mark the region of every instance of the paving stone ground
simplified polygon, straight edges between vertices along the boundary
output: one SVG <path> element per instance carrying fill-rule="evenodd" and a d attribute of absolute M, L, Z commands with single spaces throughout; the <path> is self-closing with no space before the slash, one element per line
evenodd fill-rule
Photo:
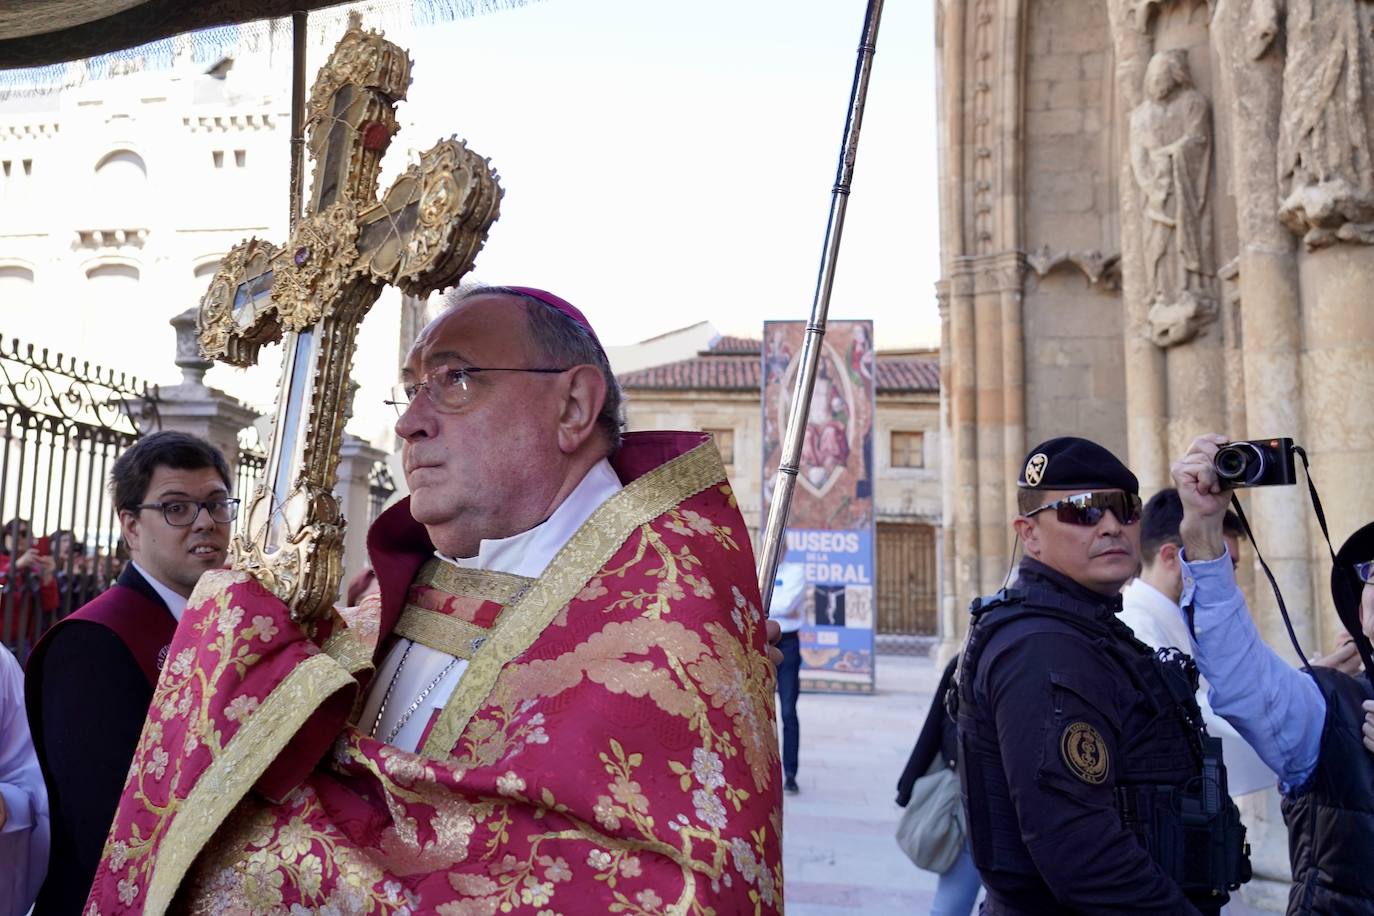
<path fill-rule="evenodd" d="M 786 907 L 789 916 L 824 916 L 841 913 L 927 913 L 937 877 L 914 867 L 895 844 L 894 833 L 900 810 L 895 803 L 895 786 L 925 716 L 939 674 L 929 659 L 880 654 L 877 658 L 877 692 L 872 695 L 802 694 L 798 704 L 801 729 L 799 795 L 784 797 L 784 850 Z"/>

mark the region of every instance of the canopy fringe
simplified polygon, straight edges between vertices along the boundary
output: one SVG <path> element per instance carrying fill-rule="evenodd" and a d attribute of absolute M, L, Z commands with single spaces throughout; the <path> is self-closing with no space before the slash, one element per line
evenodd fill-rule
<path fill-rule="evenodd" d="M 0 101 L 62 92 L 90 82 L 142 72 L 169 70 L 185 62 L 208 67 L 227 57 L 292 55 L 292 24 L 289 16 L 196 31 L 84 59 L 42 67 L 0 70 Z M 403 36 L 409 30 L 521 7 L 536 0 L 362 0 L 310 13 L 307 42 L 311 48 L 331 48 L 346 28 L 351 12 L 359 12 L 366 27 L 391 33 L 392 37 Z"/>

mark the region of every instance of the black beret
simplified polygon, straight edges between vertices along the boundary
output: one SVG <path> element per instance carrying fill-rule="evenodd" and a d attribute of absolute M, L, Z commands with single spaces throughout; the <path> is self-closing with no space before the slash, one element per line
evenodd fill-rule
<path fill-rule="evenodd" d="M 1358 530 L 1348 538 L 1336 555 L 1331 576 L 1331 588 L 1333 600 L 1339 616 L 1347 631 L 1361 644 L 1365 641 L 1360 622 L 1360 602 L 1364 583 L 1360 581 L 1353 568 L 1354 564 L 1374 560 L 1374 523 L 1370 523 Z"/>
<path fill-rule="evenodd" d="M 1017 483 L 1020 488 L 1042 490 L 1073 490 L 1118 489 L 1137 496 L 1139 487 L 1137 478 L 1120 460 L 1105 448 L 1089 440 L 1076 437 L 1058 437 L 1042 443 L 1031 450 L 1026 457 Z"/>

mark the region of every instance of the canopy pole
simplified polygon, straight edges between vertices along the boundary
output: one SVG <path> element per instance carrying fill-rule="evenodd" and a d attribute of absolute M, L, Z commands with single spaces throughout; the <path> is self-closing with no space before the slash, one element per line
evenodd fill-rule
<path fill-rule="evenodd" d="M 778 564 L 782 556 L 782 544 L 799 468 L 799 458 L 823 340 L 865 104 L 883 4 L 883 0 L 869 0 L 867 7 L 843 136 L 841 152 L 831 203 L 822 258 L 810 320 L 807 324 L 796 385 L 790 407 L 782 454 L 761 549 L 758 572 L 763 608 L 769 608 Z"/>
<path fill-rule="evenodd" d="M 288 230 L 293 234 L 302 209 L 304 158 L 304 110 L 305 104 L 307 12 L 298 10 L 292 13 L 293 62 L 290 136 L 289 223 Z"/>

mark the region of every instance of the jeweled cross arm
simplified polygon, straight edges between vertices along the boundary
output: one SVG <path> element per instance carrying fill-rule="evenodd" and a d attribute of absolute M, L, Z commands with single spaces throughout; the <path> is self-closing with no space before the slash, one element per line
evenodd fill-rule
<path fill-rule="evenodd" d="M 411 62 L 403 49 L 353 22 L 318 75 L 307 108 L 308 147 L 314 170 L 309 201 L 287 244 L 279 248 L 254 238 L 227 253 L 201 304 L 199 330 L 205 355 L 239 366 L 254 365 L 261 345 L 283 340 L 282 380 L 264 478 L 251 499 L 243 533 L 233 540 L 230 563 L 254 576 L 291 607 L 297 620 L 313 621 L 335 601 L 342 570 L 344 520 L 334 495 L 349 377 L 358 325 L 387 283 L 419 298 L 457 283 L 470 268 L 498 214 L 501 191 L 491 165 L 455 139 L 444 140 L 420 156 L 378 200 L 376 193 L 382 157 L 398 127 L 394 109 L 409 86 Z"/>

